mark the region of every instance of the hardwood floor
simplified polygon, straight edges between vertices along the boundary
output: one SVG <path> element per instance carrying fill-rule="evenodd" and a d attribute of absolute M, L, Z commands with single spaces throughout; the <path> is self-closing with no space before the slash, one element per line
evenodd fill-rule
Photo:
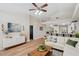
<path fill-rule="evenodd" d="M 40 39 L 34 40 L 32 41 L 19 46 L 14 47 L 9 49 L 0 51 L 0 56 L 27 56 L 29 52 L 30 52 L 37 48 L 39 44 L 40 44 L 44 43 L 44 39 L 42 38 L 38 38 Z"/>

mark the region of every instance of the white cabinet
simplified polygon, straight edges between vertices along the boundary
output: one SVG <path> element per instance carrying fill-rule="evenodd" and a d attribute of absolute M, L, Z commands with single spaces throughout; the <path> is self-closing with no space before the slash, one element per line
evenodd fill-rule
<path fill-rule="evenodd" d="M 22 43 L 26 42 L 25 41 L 25 36 L 15 36 L 11 38 L 4 38 L 3 41 L 3 48 L 5 48 L 16 45 Z"/>
<path fill-rule="evenodd" d="M 8 38 L 4 39 L 3 40 L 3 48 L 7 47 L 12 46 L 12 42 L 13 44 L 12 39 Z"/>
<path fill-rule="evenodd" d="M 16 42 L 15 41 L 16 44 L 20 43 L 25 42 L 25 37 L 23 36 L 19 37 L 14 38 L 17 40 L 15 40 Z"/>
<path fill-rule="evenodd" d="M 3 46 L 2 42 L 2 39 L 0 39 L 0 50 L 2 50 L 2 44 Z"/>

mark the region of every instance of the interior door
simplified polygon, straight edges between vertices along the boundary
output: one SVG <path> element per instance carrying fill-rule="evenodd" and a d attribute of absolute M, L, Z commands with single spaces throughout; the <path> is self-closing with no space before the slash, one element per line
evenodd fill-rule
<path fill-rule="evenodd" d="M 30 25 L 30 40 L 33 40 L 33 25 Z"/>

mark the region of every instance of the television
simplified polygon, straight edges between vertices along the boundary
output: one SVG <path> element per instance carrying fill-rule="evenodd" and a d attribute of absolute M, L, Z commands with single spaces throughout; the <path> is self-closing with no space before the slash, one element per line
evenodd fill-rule
<path fill-rule="evenodd" d="M 21 32 L 22 30 L 22 26 L 18 24 L 12 23 L 8 23 L 8 32 Z"/>

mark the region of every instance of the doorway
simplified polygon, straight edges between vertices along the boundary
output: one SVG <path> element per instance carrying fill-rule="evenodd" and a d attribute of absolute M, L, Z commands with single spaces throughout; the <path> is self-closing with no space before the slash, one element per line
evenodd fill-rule
<path fill-rule="evenodd" d="M 30 25 L 30 40 L 33 40 L 33 25 Z"/>

